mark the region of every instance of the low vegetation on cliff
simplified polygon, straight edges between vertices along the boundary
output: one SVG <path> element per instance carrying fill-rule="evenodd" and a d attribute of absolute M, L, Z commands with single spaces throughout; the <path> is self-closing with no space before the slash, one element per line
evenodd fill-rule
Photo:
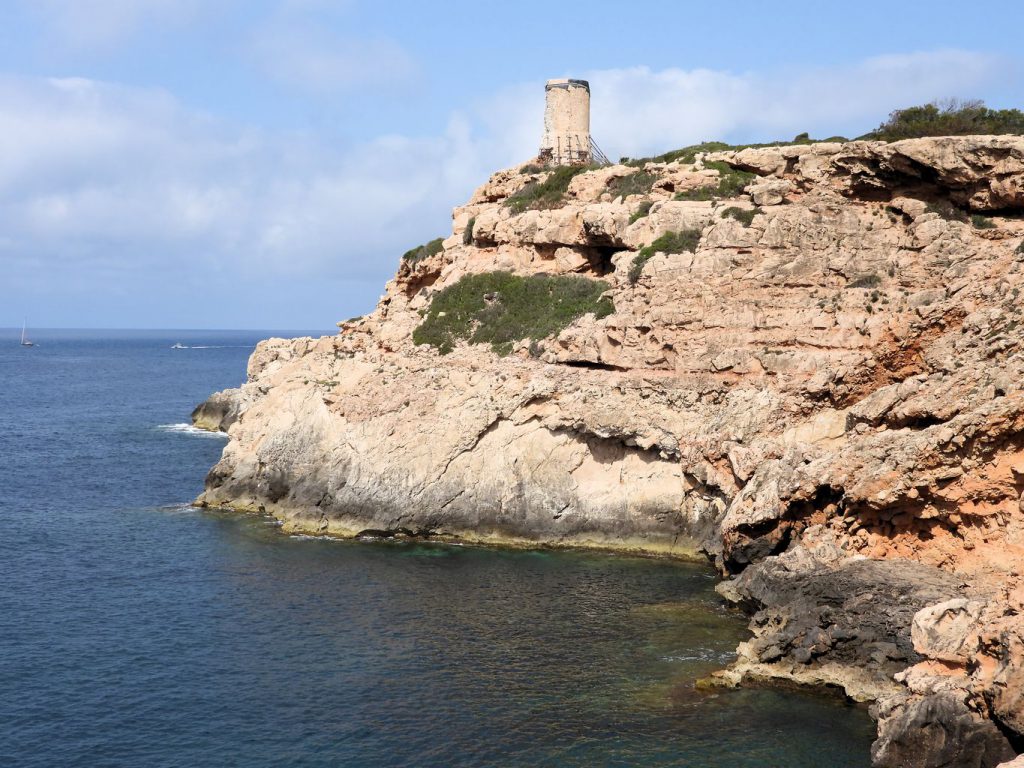
<path fill-rule="evenodd" d="M 893 111 L 879 127 L 857 138 L 859 140 L 896 141 L 906 139 L 941 136 L 980 135 L 1024 135 L 1024 112 L 1017 109 L 990 110 L 981 100 L 951 100 L 910 107 Z M 621 157 L 620 162 L 640 169 L 649 163 L 694 163 L 698 154 L 705 153 L 836 142 L 849 142 L 848 138 L 839 135 L 821 139 L 812 139 L 808 133 L 801 133 L 792 139 L 760 143 L 734 144 L 718 141 L 708 141 L 680 148 L 654 156 L 637 158 Z"/>
<path fill-rule="evenodd" d="M 462 339 L 472 344 L 490 343 L 497 354 L 508 354 L 514 342 L 526 339 L 539 340 L 558 333 L 583 315 L 593 313 L 600 319 L 615 311 L 611 300 L 602 295 L 610 288 L 605 282 L 578 276 L 516 275 L 506 272 L 490 272 L 466 276 L 440 291 L 434 298 L 423 322 L 413 333 L 413 340 L 416 345 L 430 344 L 446 355 Z"/>
<path fill-rule="evenodd" d="M 746 187 L 756 176 L 752 173 L 734 168 L 724 162 L 717 161 L 704 163 L 706 168 L 718 171 L 719 175 L 717 186 L 703 186 L 683 191 L 676 194 L 673 199 L 683 201 L 705 201 L 715 199 L 734 198 L 742 194 Z"/>
<path fill-rule="evenodd" d="M 443 250 L 443 238 L 439 237 L 409 250 L 403 254 L 402 259 L 414 263 L 435 255 Z"/>
<path fill-rule="evenodd" d="M 630 217 L 628 221 L 630 225 L 643 218 L 648 216 L 653 206 L 653 201 L 649 199 L 641 201 L 637 209 Z"/>
<path fill-rule="evenodd" d="M 544 209 L 558 207 L 563 203 L 569 184 L 576 175 L 594 169 L 594 166 L 585 166 L 562 166 L 553 170 L 542 180 L 535 180 L 528 183 L 517 192 L 506 199 L 504 203 L 516 213 L 532 209 Z"/>
<path fill-rule="evenodd" d="M 979 100 L 965 101 L 951 100 L 897 110 L 891 113 L 888 119 L 873 131 L 860 138 L 870 140 L 896 141 L 905 139 L 938 136 L 1024 134 L 1024 113 L 1016 109 L 992 110 Z"/>
<path fill-rule="evenodd" d="M 802 133 L 788 141 L 776 141 L 764 143 L 732 144 L 719 141 L 708 141 L 670 151 L 657 156 L 637 158 L 622 157 L 620 163 L 636 167 L 642 167 L 648 163 L 665 163 L 678 162 L 686 164 L 693 163 L 699 153 L 706 153 L 728 151 L 739 151 L 745 149 L 755 149 L 794 145 L 803 145 L 830 142 L 847 142 L 848 138 L 841 136 L 834 136 L 823 139 L 811 139 L 808 133 Z"/>
<path fill-rule="evenodd" d="M 721 218 L 731 218 L 741 223 L 745 227 L 749 227 L 752 223 L 757 214 L 761 212 L 759 208 L 753 208 L 749 209 L 732 206 L 722 211 Z"/>
<path fill-rule="evenodd" d="M 609 182 L 607 187 L 613 198 L 618 196 L 627 197 L 631 195 L 645 195 L 651 192 L 653 186 L 659 177 L 655 174 L 640 170 L 628 175 L 614 178 Z"/>
<path fill-rule="evenodd" d="M 688 229 L 677 232 L 667 232 L 637 252 L 630 267 L 627 277 L 630 284 L 634 284 L 639 280 L 644 266 L 648 260 L 658 253 L 671 253 L 694 252 L 700 240 L 701 231 L 697 229 Z"/>

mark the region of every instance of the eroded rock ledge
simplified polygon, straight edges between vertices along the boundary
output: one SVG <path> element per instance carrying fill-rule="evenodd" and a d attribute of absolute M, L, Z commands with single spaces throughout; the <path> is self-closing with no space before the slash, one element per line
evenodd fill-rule
<path fill-rule="evenodd" d="M 878 766 L 995 766 L 1024 748 L 1024 500 L 1024 310 L 1024 137 L 962 137 L 766 148 L 696 156 L 695 162 L 607 167 L 576 176 L 561 208 L 514 213 L 503 201 L 540 175 L 513 169 L 497 173 L 455 214 L 452 234 L 437 254 L 402 264 L 375 311 L 328 338 L 263 341 L 250 359 L 247 382 L 197 410 L 198 425 L 226 428 L 231 440 L 208 478 L 202 504 L 268 511 L 294 530 L 347 535 L 372 530 L 496 542 L 609 547 L 661 553 L 709 553 L 726 578 L 721 592 L 751 610 L 753 635 L 721 682 L 777 678 L 842 687 L 852 698 L 871 703 L 880 727 L 872 758 Z M 412 343 L 412 334 L 436 292 L 469 274 L 499 270 L 522 274 L 582 274 L 606 281 L 616 311 L 605 319 L 584 316 L 557 336 L 499 358 L 486 346 L 462 346 L 446 357 Z M 627 274 L 637 251 L 666 232 L 701 231 L 695 252 L 654 255 L 631 282 Z M 687 191 L 715 184 L 724 167 L 757 174 L 742 196 L 728 200 L 693 201 Z M 618 180 L 640 170 L 650 177 L 649 191 L 623 198 L 614 194 Z"/>

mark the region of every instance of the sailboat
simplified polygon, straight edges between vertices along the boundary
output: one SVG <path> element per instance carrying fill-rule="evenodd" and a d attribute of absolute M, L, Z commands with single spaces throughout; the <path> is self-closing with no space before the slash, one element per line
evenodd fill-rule
<path fill-rule="evenodd" d="M 26 327 L 27 323 L 23 322 L 23 327 L 21 337 L 21 346 L 26 347 L 30 347 L 34 346 L 34 343 L 26 337 Z"/>

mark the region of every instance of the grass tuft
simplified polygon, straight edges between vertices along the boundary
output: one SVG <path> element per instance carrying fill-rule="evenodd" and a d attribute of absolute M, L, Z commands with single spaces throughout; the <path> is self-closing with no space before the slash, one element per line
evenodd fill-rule
<path fill-rule="evenodd" d="M 975 229 L 984 230 L 992 229 L 996 228 L 996 224 L 989 218 L 979 214 L 973 214 L 970 218 L 971 223 Z"/>
<path fill-rule="evenodd" d="M 424 321 L 413 333 L 414 344 L 429 344 L 445 355 L 462 339 L 472 344 L 489 343 L 497 354 L 508 354 L 515 342 L 523 339 L 540 340 L 556 334 L 587 313 L 594 313 L 599 319 L 615 312 L 611 300 L 603 295 L 610 287 L 605 282 L 579 276 L 532 275 L 524 277 L 505 272 L 491 272 L 465 276 L 455 283 L 441 290 L 433 299 Z"/>

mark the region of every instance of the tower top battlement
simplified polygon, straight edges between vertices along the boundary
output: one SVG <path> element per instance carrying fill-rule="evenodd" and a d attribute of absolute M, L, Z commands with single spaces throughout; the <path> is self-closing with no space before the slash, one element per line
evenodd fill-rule
<path fill-rule="evenodd" d="M 552 79 L 547 81 L 545 88 L 547 90 L 554 88 L 565 88 L 567 89 L 578 86 L 586 89 L 589 94 L 590 89 L 589 82 L 581 79 L 575 79 L 563 78 L 561 79 Z"/>

